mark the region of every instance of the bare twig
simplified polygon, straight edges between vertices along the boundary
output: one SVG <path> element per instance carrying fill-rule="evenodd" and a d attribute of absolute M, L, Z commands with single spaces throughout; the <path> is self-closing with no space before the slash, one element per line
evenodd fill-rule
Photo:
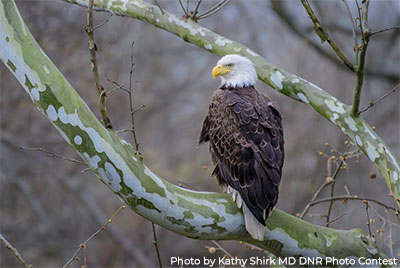
<path fill-rule="evenodd" d="M 374 32 L 371 32 L 370 36 L 374 36 L 373 35 L 381 33 L 392 30 L 399 30 L 400 28 L 400 26 L 395 26 L 393 27 L 392 27 L 385 29 Z"/>
<path fill-rule="evenodd" d="M 370 226 L 371 222 L 369 212 L 369 203 L 368 201 L 364 201 L 362 202 L 366 204 L 366 210 L 367 220 L 367 224 L 369 235 L 369 237 L 372 237 L 372 234 Z"/>
<path fill-rule="evenodd" d="M 377 103 L 383 99 L 387 97 L 398 90 L 400 88 L 400 84 L 399 84 L 394 87 L 394 88 L 390 90 L 386 93 L 380 97 L 376 100 L 371 102 L 368 102 L 368 106 L 364 108 L 361 109 L 359 113 L 360 114 L 368 110 L 372 107 Z"/>
<path fill-rule="evenodd" d="M 330 226 L 328 225 L 338 220 L 347 214 L 345 213 L 344 213 L 340 215 L 331 220 L 325 224 L 326 227 Z"/>
<path fill-rule="evenodd" d="M 345 189 L 347 195 L 350 196 L 351 194 L 347 186 L 348 185 L 344 185 L 344 189 Z"/>
<path fill-rule="evenodd" d="M 134 267 L 133 263 L 141 267 L 147 267 L 151 265 L 153 260 L 149 257 L 144 248 L 138 248 L 132 240 L 124 234 L 118 226 L 114 225 L 107 225 L 107 232 L 124 251 L 123 254 L 131 256 L 133 260 L 128 261 L 130 262 L 125 263 L 126 267 Z M 61 179 L 60 182 L 63 187 L 63 190 L 67 191 L 76 196 L 77 200 L 83 207 L 87 212 L 87 216 L 92 218 L 94 225 L 101 226 L 104 224 L 104 220 L 108 217 L 103 208 L 96 198 L 91 195 L 89 195 L 77 185 L 73 183 L 69 180 L 65 180 Z"/>
<path fill-rule="evenodd" d="M 152 222 L 151 221 L 152 226 L 153 238 L 154 239 L 153 244 L 156 250 L 157 257 L 158 263 L 159 268 L 162 268 L 162 266 L 160 254 L 158 246 L 157 237 L 154 223 Z"/>
<path fill-rule="evenodd" d="M 210 16 L 214 14 L 224 7 L 224 6 L 230 2 L 230 0 L 224 0 L 222 1 L 208 10 L 201 14 L 197 17 L 197 20 L 203 19 Z"/>
<path fill-rule="evenodd" d="M 133 75 L 134 62 L 133 57 L 133 50 L 134 42 L 132 42 L 131 49 L 131 62 L 129 84 L 129 93 L 128 91 L 129 99 L 130 110 L 131 122 L 131 131 L 133 138 L 133 139 L 135 146 L 136 151 L 140 156 L 139 150 L 139 146 L 136 135 L 135 128 L 134 112 L 133 103 L 132 81 Z"/>
<path fill-rule="evenodd" d="M 84 250 L 90 240 L 92 239 L 107 228 L 108 224 L 110 224 L 113 220 L 118 214 L 122 209 L 126 208 L 126 206 L 124 205 L 120 206 L 115 213 L 111 216 L 103 226 L 94 233 L 84 242 L 80 244 L 78 249 L 68 262 L 63 266 L 63 268 L 67 268 L 70 263 L 75 260 L 78 254 L 83 250 Z"/>
<path fill-rule="evenodd" d="M 66 161 L 68 161 L 79 164 L 87 166 L 87 165 L 85 162 L 75 159 L 63 156 L 55 153 L 43 148 L 34 148 L 24 147 L 20 147 L 21 150 L 33 151 L 37 151 L 44 152 L 46 153 L 48 157 L 56 157 Z"/>
<path fill-rule="evenodd" d="M 335 183 L 337 175 L 339 172 L 342 165 L 344 161 L 343 159 L 338 165 L 332 178 L 331 191 L 330 196 L 333 197 L 334 195 Z M 329 227 L 330 220 L 330 216 L 332 209 L 333 205 L 333 201 L 331 201 L 328 208 L 328 211 L 326 219 L 326 226 Z"/>
<path fill-rule="evenodd" d="M 388 245 L 389 243 L 390 256 L 393 256 L 393 248 L 392 233 L 392 226 L 393 225 L 389 224 L 389 241 Z M 389 214 L 388 217 L 389 219 Z"/>
<path fill-rule="evenodd" d="M 310 206 L 312 206 L 316 205 L 320 203 L 335 201 L 340 201 L 355 200 L 359 200 L 364 201 L 364 200 L 372 202 L 382 206 L 386 208 L 391 210 L 396 211 L 396 209 L 381 202 L 370 198 L 364 198 L 356 196 L 350 196 L 344 195 L 346 196 L 338 196 L 320 199 L 312 202 L 311 201 Z"/>
<path fill-rule="evenodd" d="M 158 0 L 154 0 L 154 1 L 160 10 L 162 15 L 166 14 L 165 13 L 163 9 L 159 3 Z"/>
<path fill-rule="evenodd" d="M 93 28 L 93 32 L 94 31 L 99 28 L 103 26 L 103 25 L 109 21 L 109 20 L 113 15 L 114 14 L 109 14 L 109 16 L 102 22 Z"/>
<path fill-rule="evenodd" d="M 304 218 L 304 217 L 310 208 L 311 207 L 311 203 L 318 197 L 324 188 L 331 184 L 333 184 L 337 176 L 344 161 L 343 162 L 344 159 L 340 161 L 332 177 L 328 176 L 330 177 L 329 181 L 327 178 L 324 182 L 314 194 L 312 198 L 308 204 L 306 206 L 300 215 L 300 218 Z M 330 173 L 330 167 L 329 167 L 332 160 L 332 158 L 330 158 L 327 163 L 328 167 L 328 173 Z M 329 216 L 327 218 L 327 224 L 329 221 Z M 329 214 L 330 216 L 330 212 L 328 210 L 328 216 Z M 331 209 L 331 204 L 330 207 Z"/>
<path fill-rule="evenodd" d="M 310 207 L 310 203 L 314 201 L 319 195 L 323 189 L 327 186 L 332 183 L 332 181 L 328 182 L 329 181 L 325 181 L 320 187 L 314 194 L 311 200 L 306 206 L 300 215 L 300 218 L 302 218 L 302 220 L 308 211 Z"/>
<path fill-rule="evenodd" d="M 213 240 L 210 241 L 215 244 L 219 250 L 221 250 L 223 253 L 231 258 L 233 258 L 233 255 L 231 254 L 220 245 L 217 241 Z"/>
<path fill-rule="evenodd" d="M 82 174 L 86 172 L 91 170 L 91 168 L 87 168 L 83 170 L 79 173 Z"/>
<path fill-rule="evenodd" d="M 184 15 L 185 17 L 189 17 L 188 12 L 187 10 L 186 12 L 186 10 L 181 1 L 182 0 L 178 0 L 181 7 L 184 12 Z"/>
<path fill-rule="evenodd" d="M 92 12 L 94 0 L 89 0 L 89 4 L 87 10 L 87 25 L 85 29 L 87 33 L 88 39 L 88 45 L 90 53 L 90 57 L 92 70 L 96 88 L 98 93 L 99 99 L 99 106 L 100 112 L 104 126 L 108 129 L 112 129 L 111 121 L 110 120 L 106 108 L 106 93 L 104 88 L 101 84 L 98 69 L 96 56 L 96 52 L 97 48 L 94 39 L 93 16 Z"/>
<path fill-rule="evenodd" d="M 27 264 L 23 258 L 16 248 L 0 233 L 0 239 L 2 242 L 6 247 L 8 249 L 13 253 L 18 260 L 22 263 L 24 267 L 28 268 L 31 266 Z"/>
<path fill-rule="evenodd" d="M 400 225 L 397 223 L 395 223 L 391 221 L 390 220 L 385 218 L 374 209 L 371 207 L 370 206 L 370 210 L 379 218 L 383 221 L 394 226 L 395 226 L 395 227 L 400 229 Z"/>
<path fill-rule="evenodd" d="M 327 41 L 337 55 L 342 61 L 350 70 L 354 71 L 354 67 L 352 63 L 350 62 L 337 45 L 334 40 L 330 37 L 328 33 L 322 26 L 319 20 L 316 16 L 310 5 L 307 0 L 301 0 L 302 3 L 308 14 L 314 25 L 314 28 L 321 41 L 322 42 Z"/>
<path fill-rule="evenodd" d="M 118 85 L 111 89 L 107 91 L 107 94 L 110 94 L 117 90 L 122 90 L 126 92 L 127 93 L 129 93 L 129 91 L 124 87 L 128 85 L 128 83 L 121 85 L 120 86 L 117 82 L 113 81 L 112 81 L 107 78 L 108 81 Z"/>
<path fill-rule="evenodd" d="M 129 103 L 131 122 L 131 127 L 130 131 L 132 134 L 136 152 L 139 157 L 140 160 L 143 160 L 142 156 L 139 150 L 139 145 L 136 134 L 135 129 L 135 120 L 134 116 L 136 111 L 142 109 L 143 105 L 139 108 L 136 110 L 134 110 L 133 97 L 134 92 L 132 87 L 133 81 L 134 62 L 133 53 L 134 42 L 132 42 L 131 47 L 131 58 L 130 56 L 131 62 L 129 76 L 129 89 L 128 93 L 129 97 Z M 159 268 L 162 268 L 162 264 L 158 245 L 156 232 L 154 223 L 152 221 L 151 223 L 152 227 L 153 239 L 153 244 L 155 248 L 157 257 L 158 263 Z"/>
<path fill-rule="evenodd" d="M 196 16 L 198 12 L 198 10 L 203 0 L 198 0 L 198 2 L 195 8 L 195 9 L 192 14 L 191 18 L 195 21 L 197 21 L 197 17 Z"/>
<path fill-rule="evenodd" d="M 137 112 L 142 111 L 146 112 L 147 110 L 145 105 L 141 105 L 141 106 L 133 111 L 133 115 L 134 114 Z"/>
<path fill-rule="evenodd" d="M 357 21 L 357 18 L 360 24 L 357 26 L 360 28 L 362 40 L 364 43 L 363 28 L 363 24 L 361 22 L 361 16 L 362 18 L 361 12 L 362 8 L 359 5 L 358 0 L 354 0 L 356 4 L 357 8 L 358 16 L 356 19 Z"/>
<path fill-rule="evenodd" d="M 355 26 L 353 15 L 352 16 L 351 10 L 347 2 L 347 0 L 342 0 L 345 6 L 348 13 L 348 15 L 350 19 L 352 27 L 352 32 L 354 40 L 354 51 L 356 52 L 356 56 L 355 57 L 356 61 L 355 65 L 358 65 L 358 41 L 356 31 L 356 24 Z"/>
<path fill-rule="evenodd" d="M 353 116 L 359 116 L 359 106 L 362 87 L 363 86 L 364 74 L 365 58 L 368 44 L 370 35 L 370 31 L 368 28 L 368 14 L 369 0 L 365 0 L 362 10 L 362 16 L 361 13 L 360 8 L 357 0 L 355 0 L 359 13 L 360 25 L 362 40 L 361 50 L 358 61 L 360 63 L 355 67 L 356 73 L 356 86 L 353 100 L 352 111 L 351 111 Z"/>

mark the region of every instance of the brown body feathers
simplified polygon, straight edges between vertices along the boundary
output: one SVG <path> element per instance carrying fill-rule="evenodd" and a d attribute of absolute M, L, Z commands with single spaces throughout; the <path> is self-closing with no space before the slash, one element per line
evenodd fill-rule
<path fill-rule="evenodd" d="M 253 86 L 241 88 L 222 86 L 214 92 L 209 108 L 209 111 L 204 121 L 198 143 L 208 142 L 213 162 L 216 166 L 213 172 L 221 186 L 229 186 L 239 193 L 243 201 L 258 221 L 264 226 L 269 213 L 277 203 L 284 156 L 283 139 L 283 132 L 280 113 L 275 108 L 268 97 L 259 93 Z"/>

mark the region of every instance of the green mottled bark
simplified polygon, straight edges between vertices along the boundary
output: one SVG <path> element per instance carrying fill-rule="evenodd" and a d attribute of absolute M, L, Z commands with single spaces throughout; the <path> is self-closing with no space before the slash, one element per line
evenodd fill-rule
<path fill-rule="evenodd" d="M 400 208 L 400 164 L 390 149 L 384 142 L 361 117 L 353 116 L 350 107 L 315 85 L 282 69 L 275 66 L 256 53 L 240 43 L 230 40 L 207 29 L 189 19 L 186 22 L 177 16 L 166 11 L 162 14 L 158 7 L 140 0 L 95 0 L 95 9 L 114 13 L 118 15 L 130 16 L 134 18 L 149 22 L 155 26 L 177 35 L 187 42 L 192 43 L 217 55 L 223 55 L 235 53 L 245 56 L 253 61 L 257 69 L 259 79 L 281 93 L 306 104 L 334 124 L 356 144 L 367 156 L 379 170 Z M 62 0 L 64 1 L 86 6 L 89 0 Z M 383 147 L 386 147 L 387 161 Z"/>
<path fill-rule="evenodd" d="M 119 138 L 111 131 L 107 131 L 95 117 L 86 104 L 41 49 L 24 23 L 13 0 L 0 0 L 0 57 L 28 94 L 35 105 L 49 120 L 65 139 L 93 170 L 100 180 L 136 212 L 149 220 L 184 236 L 197 239 L 240 240 L 255 244 L 272 252 L 278 256 L 333 256 L 340 258 L 362 256 L 372 258 L 384 257 L 373 241 L 367 238 L 361 230 L 336 230 L 311 224 L 276 209 L 268 220 L 264 241 L 254 241 L 245 231 L 243 217 L 230 196 L 225 194 L 191 191 L 171 184 L 151 172 L 149 168 L 135 158 L 132 146 Z M 301 80 L 293 82 L 289 80 L 287 73 L 275 69 L 268 74 L 260 71 L 260 77 L 267 75 L 270 82 L 286 91 L 290 88 L 302 91 L 303 83 L 313 88 L 309 83 Z M 330 98 L 324 98 L 328 100 L 324 105 L 338 108 L 343 107 Z M 309 94 L 310 103 L 318 97 Z M 315 95 L 324 94 L 318 91 Z M 355 126 L 359 127 L 357 121 Z"/>

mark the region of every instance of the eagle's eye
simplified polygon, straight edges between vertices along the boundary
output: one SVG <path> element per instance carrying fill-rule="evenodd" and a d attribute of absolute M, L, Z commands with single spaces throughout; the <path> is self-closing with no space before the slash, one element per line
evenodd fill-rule
<path fill-rule="evenodd" d="M 225 66 L 229 67 L 233 67 L 234 64 L 232 63 L 230 63 Z"/>

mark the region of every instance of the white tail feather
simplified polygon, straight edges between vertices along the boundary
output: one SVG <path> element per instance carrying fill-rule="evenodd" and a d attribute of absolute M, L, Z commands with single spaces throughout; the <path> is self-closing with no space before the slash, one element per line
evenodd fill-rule
<path fill-rule="evenodd" d="M 227 193 L 231 194 L 232 195 L 232 199 L 236 202 L 238 208 L 242 208 L 242 209 L 244 216 L 245 225 L 246 229 L 249 233 L 254 239 L 262 241 L 264 240 L 264 236 L 265 226 L 264 226 L 256 219 L 247 206 L 243 201 L 238 191 L 234 190 L 232 187 L 228 186 L 226 189 Z M 267 211 L 264 211 L 264 216 L 266 212 Z"/>
<path fill-rule="evenodd" d="M 242 208 L 244 216 L 245 225 L 246 229 L 252 237 L 253 238 L 257 240 L 263 241 L 264 240 L 264 236 L 265 226 L 262 225 L 254 216 L 249 209 L 246 204 L 243 204 L 243 208 Z"/>

